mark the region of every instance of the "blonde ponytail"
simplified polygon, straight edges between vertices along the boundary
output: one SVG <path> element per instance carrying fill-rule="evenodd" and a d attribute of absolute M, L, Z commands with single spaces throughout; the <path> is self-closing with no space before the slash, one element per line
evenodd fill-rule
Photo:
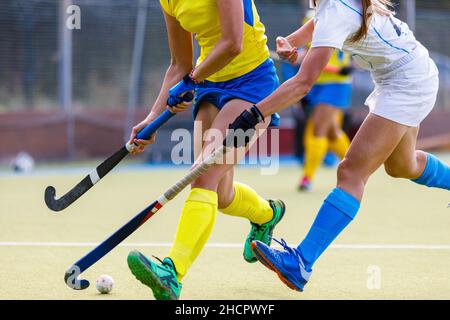
<path fill-rule="evenodd" d="M 393 5 L 391 0 L 361 0 L 362 8 L 362 14 L 363 18 L 362 23 L 360 28 L 350 39 L 351 42 L 357 42 L 361 40 L 367 36 L 369 30 L 370 20 L 374 12 L 381 15 L 390 16 L 396 13 L 392 10 Z M 317 0 L 313 0 L 315 5 L 317 5 Z"/>
<path fill-rule="evenodd" d="M 367 36 L 369 30 L 370 20 L 374 13 L 382 15 L 389 16 L 394 14 L 394 11 L 390 9 L 393 7 L 391 0 L 361 0 L 362 6 L 362 14 L 363 18 L 362 23 L 360 28 L 350 39 L 351 42 L 357 42 L 361 40 Z"/>

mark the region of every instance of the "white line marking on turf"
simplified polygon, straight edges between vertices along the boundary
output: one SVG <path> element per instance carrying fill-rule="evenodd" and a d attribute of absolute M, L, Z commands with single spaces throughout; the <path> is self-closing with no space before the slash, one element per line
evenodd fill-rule
<path fill-rule="evenodd" d="M 335 249 L 357 249 L 355 250 L 368 249 L 383 250 L 387 249 L 402 250 L 450 250 L 450 245 L 442 244 L 443 245 L 435 244 L 336 244 L 329 247 Z M 0 242 L 0 247 L 95 247 L 100 243 L 88 242 Z M 118 245 L 121 247 L 171 247 L 173 243 L 164 242 L 160 243 L 154 242 L 156 243 L 125 243 Z M 213 248 L 241 248 L 244 246 L 240 243 L 207 243 L 204 247 Z"/>

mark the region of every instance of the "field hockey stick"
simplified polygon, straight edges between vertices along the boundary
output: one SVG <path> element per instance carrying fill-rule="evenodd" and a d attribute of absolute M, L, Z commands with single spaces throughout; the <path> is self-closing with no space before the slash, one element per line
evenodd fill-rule
<path fill-rule="evenodd" d="M 45 191 L 45 202 L 49 209 L 57 212 L 66 208 L 79 198 L 106 175 L 116 166 L 135 148 L 136 144 L 128 142 L 125 145 L 104 161 L 93 170 L 90 173 L 68 192 L 58 199 L 56 199 L 56 189 L 52 186 L 48 186 Z M 171 118 L 176 115 L 168 110 L 165 110 L 162 114 L 137 134 L 136 138 L 139 139 L 148 140 L 155 132 Z M 193 94 L 189 92 L 182 97 L 168 98 L 168 106 L 173 106 L 183 102 L 190 102 L 193 98 Z"/>
<path fill-rule="evenodd" d="M 82 290 L 89 287 L 89 281 L 84 279 L 79 279 L 78 276 L 83 272 L 94 264 L 114 248 L 135 231 L 158 211 L 167 203 L 174 198 L 184 189 L 219 160 L 226 152 L 228 148 L 226 146 L 222 146 L 211 155 L 188 173 L 185 177 L 181 179 L 155 201 L 109 237 L 86 255 L 76 262 L 65 272 L 64 279 L 66 284 L 71 288 L 77 290 Z"/>

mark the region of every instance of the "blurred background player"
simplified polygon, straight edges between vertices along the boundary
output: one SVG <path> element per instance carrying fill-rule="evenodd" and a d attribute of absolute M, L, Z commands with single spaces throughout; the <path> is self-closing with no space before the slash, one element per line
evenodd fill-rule
<path fill-rule="evenodd" d="M 197 159 L 201 158 L 203 150 L 210 150 L 213 143 L 221 142 L 209 137 L 207 130 L 212 129 L 219 130 L 224 134 L 229 123 L 251 104 L 259 101 L 274 91 L 278 86 L 278 80 L 273 62 L 269 57 L 264 25 L 260 21 L 253 1 L 229 0 L 218 0 L 212 5 L 210 0 L 160 0 L 166 24 L 171 55 L 172 59 L 163 82 L 161 91 L 148 117 L 134 128 L 130 138 L 140 145 L 138 153 L 154 140 L 145 141 L 134 139 L 137 133 L 160 114 L 165 109 L 168 96 L 182 96 L 188 92 L 195 91 L 193 111 L 195 120 L 194 131 L 195 138 L 194 149 Z M 243 255 L 246 262 L 257 262 L 250 247 L 251 241 L 258 240 L 270 245 L 272 232 L 275 226 L 283 218 L 285 207 L 281 200 L 266 200 L 261 197 L 249 186 L 233 181 L 233 164 L 216 164 L 193 183 L 191 191 L 184 205 L 173 245 L 167 257 L 159 263 L 153 262 L 138 251 L 131 251 L 128 257 L 128 265 L 137 279 L 151 288 L 156 299 L 178 299 L 181 291 L 181 281 L 203 248 L 214 226 L 217 210 L 229 215 L 246 218 L 251 222 L 251 229 L 245 242 Z M 196 39 L 202 49 L 195 68 L 193 68 L 193 49 L 192 34 L 196 34 Z M 272 120 L 273 126 L 280 119 L 276 114 L 257 127 L 266 128 Z M 175 112 L 183 111 L 190 104 L 184 103 L 171 109 Z"/>
<path fill-rule="evenodd" d="M 350 55 L 340 50 L 336 49 L 330 59 L 329 63 L 321 74 L 315 85 L 308 94 L 301 102 L 305 111 L 308 115 L 306 124 L 303 135 L 304 152 L 303 175 L 299 184 L 299 190 L 303 191 L 307 191 L 311 190 L 314 177 L 319 167 L 322 163 L 328 151 L 330 151 L 342 160 L 350 145 L 350 141 L 347 135 L 342 129 L 344 113 L 346 109 L 350 106 L 352 91 L 352 79 L 350 74 L 353 70 Z M 308 46 L 300 50 L 292 58 L 291 63 L 296 66 L 300 65 L 308 51 L 309 43 Z M 309 10 L 304 20 L 304 25 L 314 17 L 315 10 Z M 278 38 L 276 42 L 281 42 L 286 41 L 282 38 Z"/>

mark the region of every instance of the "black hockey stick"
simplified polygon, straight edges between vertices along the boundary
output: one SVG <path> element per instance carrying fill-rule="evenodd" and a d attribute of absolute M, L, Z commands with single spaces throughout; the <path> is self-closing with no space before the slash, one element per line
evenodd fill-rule
<path fill-rule="evenodd" d="M 106 175 L 123 159 L 132 151 L 135 146 L 134 144 L 129 142 L 122 147 L 93 170 L 90 173 L 68 192 L 58 199 L 56 199 L 56 189 L 52 186 L 48 186 L 45 191 L 45 202 L 49 209 L 57 212 L 66 208 L 79 198 Z M 141 139 L 148 140 L 151 136 L 153 134 L 175 114 L 167 110 L 166 109 L 162 114 L 146 127 L 137 134 L 137 139 Z M 178 97 L 174 99 L 169 99 L 168 105 L 172 106 L 184 102 L 190 102 L 193 98 L 193 94 L 189 92 L 182 97 Z"/>

